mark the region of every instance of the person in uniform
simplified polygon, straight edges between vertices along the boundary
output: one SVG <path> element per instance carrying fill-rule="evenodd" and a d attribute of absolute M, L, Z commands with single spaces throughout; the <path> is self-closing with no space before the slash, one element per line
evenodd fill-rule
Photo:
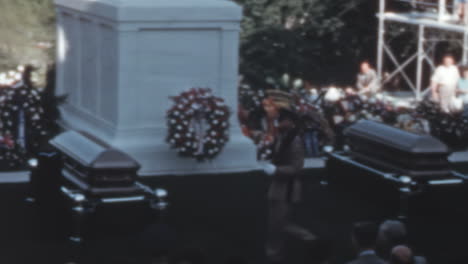
<path fill-rule="evenodd" d="M 443 112 L 448 113 L 452 112 L 454 109 L 454 103 L 456 96 L 457 87 L 460 77 L 459 70 L 455 64 L 454 56 L 449 55 L 444 56 L 442 65 L 438 66 L 436 70 L 431 79 L 431 83 L 432 99 L 437 102 L 438 102 Z"/>
<path fill-rule="evenodd" d="M 293 224 L 290 221 L 292 206 L 301 200 L 301 181 L 299 177 L 299 172 L 303 169 L 304 163 L 305 152 L 300 125 L 297 115 L 291 111 L 290 103 L 290 99 L 286 93 L 274 91 L 269 94 L 267 99 L 269 103 L 266 104 L 265 110 L 267 119 L 278 127 L 275 129 L 273 153 L 271 161 L 263 164 L 263 169 L 265 174 L 271 177 L 271 181 L 267 195 L 268 201 L 268 234 L 266 248 L 266 255 L 270 263 L 283 263 L 284 259 L 284 247 L 286 235 L 292 235 L 292 236 L 305 241 L 311 241 L 316 239 L 316 236 L 303 228 Z"/>

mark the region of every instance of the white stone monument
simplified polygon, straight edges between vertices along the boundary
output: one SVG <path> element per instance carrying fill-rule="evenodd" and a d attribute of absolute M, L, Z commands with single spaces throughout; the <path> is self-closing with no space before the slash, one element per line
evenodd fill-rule
<path fill-rule="evenodd" d="M 130 154 L 142 164 L 141 175 L 168 175 L 239 172 L 252 170 L 257 167 L 254 145 L 242 135 L 237 118 L 238 54 L 241 8 L 229 0 L 55 0 L 57 16 L 58 34 L 57 75 L 57 95 L 68 95 L 68 101 L 61 109 L 63 126 L 70 129 L 83 130 Z M 211 162 L 199 163 L 190 159 L 179 158 L 165 141 L 167 131 L 165 115 L 172 103 L 168 98 L 193 87 L 208 87 L 213 89 L 215 95 L 224 98 L 232 110 L 230 141 L 220 156 Z"/>

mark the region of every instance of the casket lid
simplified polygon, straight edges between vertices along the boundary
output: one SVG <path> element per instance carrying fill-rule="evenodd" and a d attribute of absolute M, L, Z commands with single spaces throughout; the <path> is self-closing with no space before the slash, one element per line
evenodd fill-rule
<path fill-rule="evenodd" d="M 85 167 L 92 169 L 123 169 L 138 170 L 140 167 L 139 163 L 122 151 L 112 148 L 97 140 L 76 131 L 68 131 L 61 134 L 50 141 L 50 144 L 65 155 L 75 160 Z"/>
<path fill-rule="evenodd" d="M 346 137 L 356 137 L 381 144 L 389 147 L 398 149 L 409 153 L 432 154 L 449 154 L 449 149 L 446 144 L 435 138 L 429 135 L 422 135 L 410 132 L 387 125 L 377 122 L 365 120 L 361 120 L 346 129 L 344 133 Z"/>
<path fill-rule="evenodd" d="M 225 0 L 55 0 L 56 6 L 63 7 L 70 9 L 116 21 L 126 21 L 130 22 L 141 21 L 147 22 L 158 21 L 168 21 L 172 22 L 183 21 L 240 21 L 242 17 L 242 8 L 238 5 L 231 1 Z"/>

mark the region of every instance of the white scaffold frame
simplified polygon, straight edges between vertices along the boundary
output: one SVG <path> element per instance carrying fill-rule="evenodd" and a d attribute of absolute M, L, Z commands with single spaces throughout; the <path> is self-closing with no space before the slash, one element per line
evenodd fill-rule
<path fill-rule="evenodd" d="M 437 43 L 444 41 L 455 41 L 460 43 L 463 50 L 462 54 L 461 64 L 466 65 L 468 62 L 468 25 L 457 23 L 452 12 L 447 11 L 455 8 L 448 6 L 446 0 L 438 0 L 438 4 L 432 4 L 434 8 L 437 8 L 437 12 L 431 13 L 416 12 L 402 13 L 386 12 L 386 1 L 393 1 L 407 2 L 411 4 L 418 4 L 418 2 L 427 5 L 431 5 L 426 2 L 415 0 L 380 0 L 379 9 L 377 16 L 379 20 L 378 32 L 377 63 L 377 73 L 382 86 L 394 78 L 399 75 L 404 79 L 408 86 L 412 89 L 417 100 L 421 100 L 430 89 L 428 88 L 423 88 L 424 66 L 426 62 L 433 71 L 436 67 L 436 63 L 434 59 L 434 51 L 437 47 Z M 386 35 L 386 27 L 388 23 L 398 24 L 405 26 L 416 26 L 418 30 L 417 37 L 417 51 L 403 62 L 398 61 L 387 40 Z M 395 70 L 384 77 L 384 65 L 386 56 L 395 65 Z M 405 70 L 415 59 L 417 64 L 415 80 L 409 77 Z M 444 38 L 444 34 L 437 34 L 437 32 L 444 32 L 458 37 L 457 38 L 449 39 Z"/>

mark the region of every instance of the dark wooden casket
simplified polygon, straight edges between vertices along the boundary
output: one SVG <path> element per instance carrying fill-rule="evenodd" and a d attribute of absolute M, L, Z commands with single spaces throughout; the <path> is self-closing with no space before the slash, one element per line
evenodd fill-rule
<path fill-rule="evenodd" d="M 450 165 L 448 160 L 449 152 L 449 148 L 443 143 L 432 136 L 415 134 L 377 122 L 362 120 L 347 128 L 344 133 L 347 143 L 350 148 L 350 155 L 355 159 L 379 169 L 402 175 L 421 177 L 436 178 L 443 177 L 451 174 Z"/>
<path fill-rule="evenodd" d="M 126 154 L 84 133 L 80 133 L 73 131 L 68 131 L 56 137 L 50 141 L 50 144 L 60 152 L 63 158 L 63 168 L 62 173 L 64 178 L 77 188 L 85 193 L 98 196 L 115 195 L 115 194 L 126 195 L 124 194 L 132 195 L 141 192 L 141 188 L 136 187 L 137 172 L 141 166 L 135 160 Z"/>

